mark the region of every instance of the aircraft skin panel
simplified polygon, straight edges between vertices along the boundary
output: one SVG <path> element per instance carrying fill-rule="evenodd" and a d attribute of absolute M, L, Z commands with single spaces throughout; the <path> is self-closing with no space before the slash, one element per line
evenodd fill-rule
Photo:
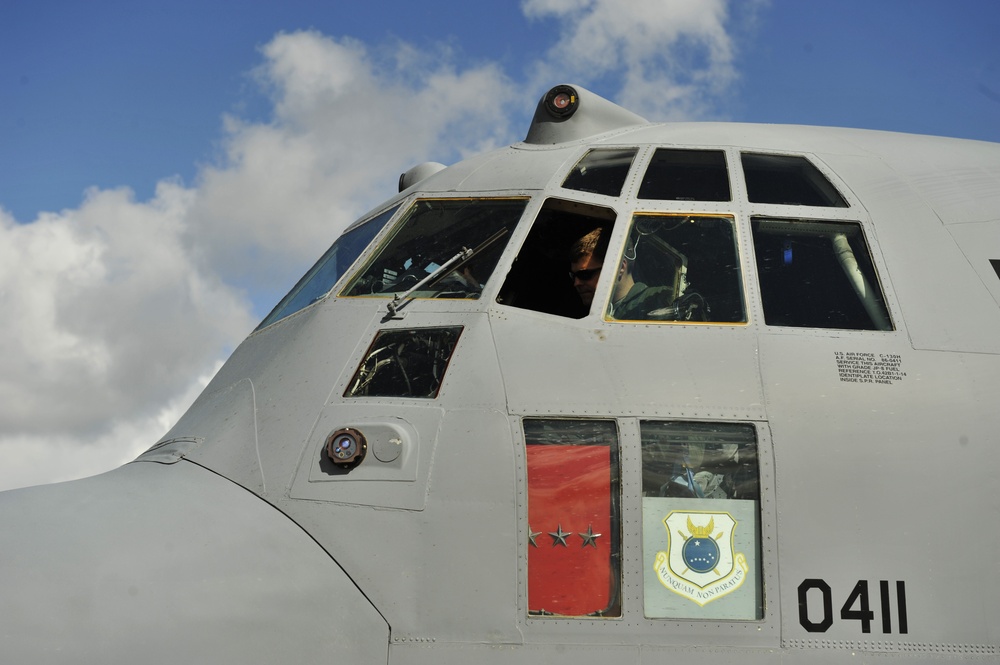
<path fill-rule="evenodd" d="M 998 210 L 997 219 L 990 222 L 963 224 L 949 227 L 949 231 L 990 294 L 1000 311 L 1000 210 Z M 984 297 L 982 307 L 987 310 L 989 306 Z M 983 330 L 983 335 L 990 335 L 992 330 Z"/>
<path fill-rule="evenodd" d="M 138 461 L 100 476 L 61 484 L 6 492 L 0 495 L 0 584 L 4 598 L 18 601 L 0 603 L 0 654 L 4 663 L 85 663 L 142 662 L 155 663 L 204 662 L 275 663 L 294 653 L 296 662 L 329 663 L 331 653 L 341 654 L 345 662 L 387 662 L 388 625 L 326 553 L 304 532 L 275 509 L 233 483 L 185 460 L 169 465 Z"/>
<path fill-rule="evenodd" d="M 475 642 L 494 644 L 516 644 L 523 640 L 517 626 L 517 545 L 515 523 L 513 443 L 507 417 L 498 411 L 449 409 L 442 418 L 429 473 L 426 504 L 419 511 L 379 508 L 312 500 L 282 500 L 277 505 L 317 538 L 358 585 L 369 590 L 369 597 L 392 627 L 392 644 Z M 389 481 L 381 485 L 389 498 L 394 495 Z"/>
<path fill-rule="evenodd" d="M 669 412 L 682 417 L 701 417 L 763 419 L 763 402 L 756 363 L 756 338 L 743 327 L 721 326 L 710 329 L 696 329 L 680 326 L 670 328 L 602 323 L 574 325 L 530 313 L 508 312 L 493 314 L 493 328 L 512 413 L 530 414 L 535 413 L 613 415 L 649 415 Z M 571 395 L 566 390 L 567 377 L 578 377 Z M 559 351 L 572 344 L 577 350 L 570 355 Z M 524 335 L 525 325 L 530 325 L 531 336 Z"/>
<path fill-rule="evenodd" d="M 983 576 L 977 552 L 995 550 L 1000 544 L 996 530 L 990 527 L 1000 503 L 995 495 L 957 504 L 950 499 L 992 485 L 995 433 L 1000 427 L 996 390 L 976 389 L 1000 370 L 996 357 L 915 351 L 906 346 L 862 338 L 817 339 L 811 336 L 761 336 L 761 361 L 771 429 L 775 440 L 783 607 L 783 639 L 804 641 L 814 637 L 800 623 L 798 589 L 805 580 L 823 580 L 831 589 L 835 620 L 821 637 L 850 644 L 881 638 L 891 650 L 908 651 L 920 643 L 965 645 L 968 650 L 988 646 L 996 637 L 990 618 L 1000 611 L 1000 603 Z M 837 613 L 860 580 L 868 584 L 873 610 L 879 612 L 880 581 L 890 582 L 888 625 L 876 619 L 864 635 L 857 620 L 842 621 Z M 908 631 L 900 635 L 895 583 L 904 583 Z M 818 622 L 820 590 L 811 592 L 812 622 Z M 959 547 L 962 533 L 977 534 L 975 548 Z M 949 612 L 945 608 L 975 608 L 970 612 Z"/>

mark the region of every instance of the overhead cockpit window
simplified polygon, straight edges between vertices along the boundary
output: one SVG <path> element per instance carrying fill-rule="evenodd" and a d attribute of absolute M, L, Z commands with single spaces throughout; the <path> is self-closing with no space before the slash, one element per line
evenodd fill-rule
<path fill-rule="evenodd" d="M 397 224 L 389 239 L 342 292 L 341 296 L 372 297 L 390 297 L 404 292 L 415 298 L 448 298 L 471 299 L 479 297 L 527 203 L 527 198 L 505 199 L 426 199 L 416 201 Z"/>
<path fill-rule="evenodd" d="M 527 458 L 528 520 L 526 539 L 528 570 L 528 614 L 543 616 L 612 617 L 621 616 L 620 587 L 620 494 L 618 438 L 615 421 L 589 420 L 525 419 L 523 423 Z"/>
<path fill-rule="evenodd" d="M 638 194 L 639 199 L 686 201 L 731 201 L 730 185 L 724 152 L 716 150 L 661 149 L 656 150 L 642 180 Z"/>
<path fill-rule="evenodd" d="M 647 618 L 753 620 L 763 618 L 759 473 L 756 432 L 752 425 L 739 423 L 713 423 L 641 421 L 644 609 Z"/>
<path fill-rule="evenodd" d="M 616 277 L 606 315 L 609 320 L 645 322 L 656 321 L 690 322 L 744 323 L 746 318 L 734 217 L 722 215 L 636 214 L 633 218 L 624 253 L 615 265 Z"/>
<path fill-rule="evenodd" d="M 603 263 L 616 214 L 612 209 L 550 198 L 544 204 L 515 260 L 497 297 L 498 303 L 524 309 L 573 318 L 582 318 L 588 314 L 601 276 Z"/>
<path fill-rule="evenodd" d="M 395 213 L 397 207 L 393 207 L 342 235 L 271 312 L 257 328 L 261 329 L 302 309 L 326 295 L 333 286 Z"/>
<path fill-rule="evenodd" d="M 595 149 L 588 152 L 577 164 L 563 183 L 563 188 L 611 196 L 619 196 L 637 152 L 635 148 L 629 149 Z"/>
<path fill-rule="evenodd" d="M 455 347 L 462 331 L 461 325 L 453 327 L 380 330 L 362 360 L 343 397 L 391 397 L 436 398 Z"/>
<path fill-rule="evenodd" d="M 829 180 L 805 157 L 767 154 L 743 153 L 741 157 L 749 201 L 757 203 L 830 207 L 848 207 L 847 203 Z"/>
<path fill-rule="evenodd" d="M 893 328 L 868 247 L 860 224 L 855 222 L 803 221 L 756 218 L 751 221 L 765 322 L 769 325 L 782 326 L 887 331 Z"/>

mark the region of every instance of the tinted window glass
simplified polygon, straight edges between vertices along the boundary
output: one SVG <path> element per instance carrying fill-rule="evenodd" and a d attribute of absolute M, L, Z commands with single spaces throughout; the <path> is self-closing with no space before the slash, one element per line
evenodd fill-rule
<path fill-rule="evenodd" d="M 633 219 L 624 254 L 616 264 L 617 276 L 607 311 L 607 319 L 628 321 L 673 321 L 737 323 L 746 321 L 740 264 L 736 240 L 735 222 L 731 216 L 708 215 L 636 214 Z"/>
<path fill-rule="evenodd" d="M 265 327 L 302 309 L 326 295 L 333 286 L 395 213 L 395 207 L 342 235 L 260 324 L 257 329 Z"/>
<path fill-rule="evenodd" d="M 614 421 L 525 419 L 524 424 L 527 460 L 528 510 L 527 558 L 528 562 L 528 608 L 530 614 L 566 616 L 620 616 L 620 502 L 617 430 Z"/>
<path fill-rule="evenodd" d="M 736 619 L 753 620 L 763 617 L 763 597 L 761 576 L 760 497 L 756 433 L 753 425 L 734 423 L 709 423 L 641 421 L 644 607 L 645 616 L 652 618 Z"/>
<path fill-rule="evenodd" d="M 809 161 L 805 157 L 763 154 L 743 153 L 741 157 L 749 201 L 757 203 L 763 203 L 833 207 L 847 207 L 847 203 L 828 179 Z"/>
<path fill-rule="evenodd" d="M 619 196 L 637 151 L 633 148 L 623 150 L 602 149 L 592 150 L 584 156 L 567 177 L 562 186 L 565 188 L 610 196 Z"/>
<path fill-rule="evenodd" d="M 645 173 L 638 194 L 638 199 L 707 201 L 731 201 L 730 187 L 725 157 L 723 151 L 664 149 L 657 149 Z"/>
<path fill-rule="evenodd" d="M 388 297 L 420 287 L 411 297 L 436 298 L 478 298 L 483 286 L 489 278 L 527 203 L 527 199 L 438 199 L 416 201 L 395 228 L 390 238 L 341 294 L 347 296 L 373 296 Z M 441 273 L 429 282 L 420 284 L 435 273 Z"/>
<path fill-rule="evenodd" d="M 768 325 L 867 330 L 891 330 L 892 326 L 879 283 L 860 224 L 847 222 L 819 222 L 755 219 L 751 222 L 765 321 Z"/>

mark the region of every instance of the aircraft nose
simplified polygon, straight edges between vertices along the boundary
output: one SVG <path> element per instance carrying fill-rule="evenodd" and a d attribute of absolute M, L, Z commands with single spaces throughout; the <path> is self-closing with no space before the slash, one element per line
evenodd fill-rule
<path fill-rule="evenodd" d="M 168 465 L 140 461 L 94 478 L 0 493 L 0 661 L 11 663 L 176 663 L 180 662 L 299 663 L 387 663 L 389 629 L 382 617 L 335 562 L 304 531 L 269 504 L 236 485 L 189 461 Z"/>

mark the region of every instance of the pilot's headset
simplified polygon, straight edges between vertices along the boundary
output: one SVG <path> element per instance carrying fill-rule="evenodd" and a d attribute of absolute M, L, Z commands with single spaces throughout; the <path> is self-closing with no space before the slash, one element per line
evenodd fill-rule
<path fill-rule="evenodd" d="M 627 264 L 630 272 L 634 274 L 638 245 L 640 240 L 644 234 L 640 229 L 634 228 L 627 239 L 623 256 L 623 264 Z M 619 279 L 624 273 L 625 265 L 619 265 Z"/>

